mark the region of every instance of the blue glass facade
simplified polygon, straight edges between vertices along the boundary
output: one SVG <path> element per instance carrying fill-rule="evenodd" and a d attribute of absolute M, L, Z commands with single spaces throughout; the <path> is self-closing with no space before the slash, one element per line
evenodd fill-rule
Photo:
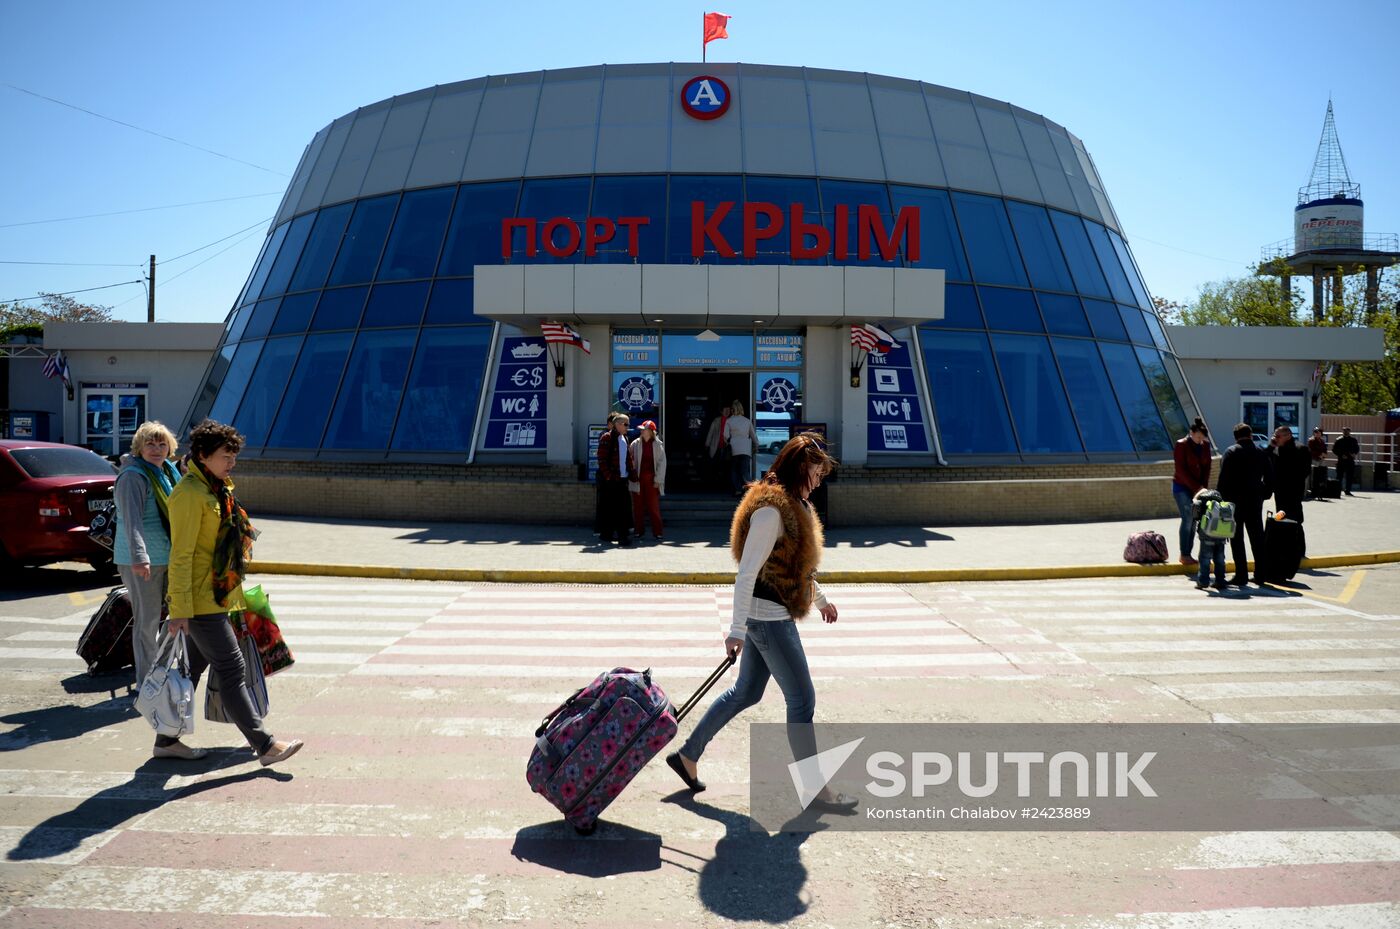
<path fill-rule="evenodd" d="M 901 172 L 902 183 L 824 176 L 820 136 L 809 173 L 658 171 L 638 149 L 634 171 L 604 170 L 558 176 L 458 181 L 413 187 L 418 162 L 373 188 L 375 154 L 355 195 L 329 202 L 350 189 L 336 183 L 352 145 L 334 124 L 316 137 L 237 304 L 185 427 L 207 416 L 233 422 L 247 437 L 250 456 L 379 460 L 468 454 L 494 325 L 472 312 L 472 275 L 477 264 L 502 264 L 502 222 L 509 218 L 645 216 L 634 259 L 621 233 L 591 257 L 527 254 L 523 232 L 510 241 L 511 263 L 697 263 L 691 252 L 691 203 L 802 203 L 806 222 L 834 231 L 836 204 L 850 206 L 850 240 L 855 241 L 856 206 L 871 203 L 888 223 L 905 206 L 919 207 L 921 255 L 899 254 L 896 264 L 946 271 L 946 318 L 919 326 L 918 338 L 941 449 L 948 460 L 1161 459 L 1194 412 L 1160 322 L 1091 168 L 1067 136 L 978 98 L 966 105 L 928 92 L 929 139 L 879 130 L 886 168 L 905 144 L 925 160 Z M 726 259 L 708 250 L 699 264 L 789 264 L 787 234 L 761 241 L 754 259 Z M 442 159 L 452 139 L 429 114 L 417 149 Z M 743 240 L 740 208 L 718 224 L 731 244 Z M 605 100 L 594 159 L 602 167 L 608 108 Z M 333 143 L 346 149 L 329 168 L 322 152 Z M 456 155 L 462 178 L 472 174 L 471 155 Z M 839 263 L 889 265 L 876 254 Z M 845 372 L 809 370 L 807 378 L 845 378 Z M 1003 150 L 1018 138 L 1021 154 L 1014 158 Z M 838 263 L 826 256 L 797 264 Z"/>

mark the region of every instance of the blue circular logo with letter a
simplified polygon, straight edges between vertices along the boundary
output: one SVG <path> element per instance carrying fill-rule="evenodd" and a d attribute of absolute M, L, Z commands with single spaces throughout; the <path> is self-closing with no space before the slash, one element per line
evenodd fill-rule
<path fill-rule="evenodd" d="M 730 90 L 722 80 L 712 76 L 698 76 L 688 81 L 683 87 L 681 93 L 681 104 L 685 111 L 694 118 L 702 120 L 712 120 L 720 117 L 728 110 L 731 100 Z"/>

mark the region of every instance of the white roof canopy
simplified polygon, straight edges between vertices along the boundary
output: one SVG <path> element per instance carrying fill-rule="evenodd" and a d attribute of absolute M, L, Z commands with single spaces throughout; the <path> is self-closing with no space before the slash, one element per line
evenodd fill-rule
<path fill-rule="evenodd" d="M 879 320 L 898 327 L 943 318 L 945 274 L 942 270 L 874 267 L 677 265 L 673 264 L 562 264 L 558 265 L 477 265 L 474 274 L 474 314 L 518 326 L 531 326 L 545 320 L 625 326 L 667 325 L 746 328 L 756 325 L 837 325 Z"/>

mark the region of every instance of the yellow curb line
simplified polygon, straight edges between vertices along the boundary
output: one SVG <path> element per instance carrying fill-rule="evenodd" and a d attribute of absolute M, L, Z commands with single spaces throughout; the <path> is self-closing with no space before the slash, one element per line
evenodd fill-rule
<path fill-rule="evenodd" d="M 734 572 L 631 571 L 625 570 L 549 570 L 416 568 L 366 565 L 347 565 L 257 561 L 249 564 L 248 574 L 287 575 L 497 583 L 544 584 L 719 585 L 733 583 Z M 853 570 L 821 572 L 823 583 L 848 584 L 885 584 L 1035 580 L 1108 577 L 1176 576 L 1194 573 L 1194 569 L 1180 564 L 1139 565 L 1127 564 L 1087 565 L 969 569 L 896 570 Z M 1301 568 L 1323 568 L 1400 562 L 1400 551 L 1331 555 L 1304 559 Z"/>

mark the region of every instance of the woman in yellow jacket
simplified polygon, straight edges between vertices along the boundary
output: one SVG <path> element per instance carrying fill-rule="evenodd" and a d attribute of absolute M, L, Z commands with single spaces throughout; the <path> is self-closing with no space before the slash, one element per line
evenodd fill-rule
<path fill-rule="evenodd" d="M 265 766 L 287 759 L 303 747 L 301 740 L 277 740 L 265 728 L 246 689 L 244 661 L 227 614 L 243 606 L 241 581 L 256 532 L 235 497 L 229 477 L 244 441 L 233 427 L 206 419 L 190 432 L 190 469 L 167 499 L 171 529 L 171 549 L 168 580 L 169 634 L 185 631 L 191 646 L 191 678 L 196 684 L 205 667 L 213 667 L 226 711 Z M 168 753 L 173 739 L 157 735 L 154 757 L 184 757 Z"/>

